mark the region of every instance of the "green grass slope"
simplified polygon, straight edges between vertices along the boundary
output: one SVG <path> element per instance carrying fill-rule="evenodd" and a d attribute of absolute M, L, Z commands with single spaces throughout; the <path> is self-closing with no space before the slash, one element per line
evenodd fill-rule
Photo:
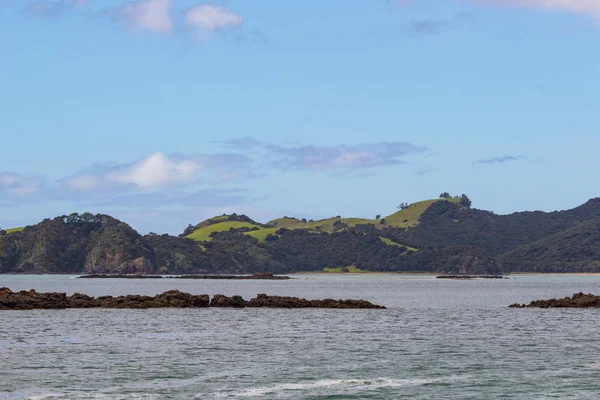
<path fill-rule="evenodd" d="M 267 236 L 270 235 L 276 235 L 275 232 L 281 228 L 260 228 L 262 229 L 246 232 L 244 233 L 245 235 L 253 237 L 259 240 L 259 242 L 263 242 L 265 241 Z"/>
<path fill-rule="evenodd" d="M 7 234 L 15 233 L 16 232 L 20 232 L 24 230 L 26 228 L 22 227 L 18 227 L 20 228 L 16 228 L 6 229 Z"/>
<path fill-rule="evenodd" d="M 360 218 L 342 218 L 338 216 L 314 221 L 309 221 L 286 217 L 273 220 L 264 225 L 256 222 L 244 216 L 248 221 L 232 221 L 228 215 L 219 216 L 205 220 L 194 227 L 194 231 L 186 237 L 199 241 L 211 241 L 210 235 L 214 232 L 223 232 L 231 229 L 250 228 L 259 228 L 243 234 L 256 238 L 261 242 L 265 241 L 268 235 L 275 235 L 277 230 L 282 228 L 292 230 L 301 229 L 316 232 L 332 233 L 346 228 L 364 224 L 372 224 L 378 229 L 389 227 L 409 228 L 417 225 L 422 214 L 433 204 L 439 201 L 459 202 L 459 198 L 443 199 L 428 200 L 414 203 L 404 210 L 399 211 L 385 218 L 385 224 L 381 224 L 380 220 Z M 404 246 L 387 239 L 381 238 L 388 245 Z M 414 248 L 405 246 L 410 251 L 418 251 Z"/>
<path fill-rule="evenodd" d="M 388 226 L 389 227 L 410 228 L 417 225 L 422 214 L 434 203 L 442 201 L 447 201 L 455 203 L 459 202 L 460 198 L 452 198 L 448 199 L 435 199 L 422 201 L 410 204 L 408 208 L 399 211 L 389 216 L 385 217 L 386 224 L 381 226 L 382 227 Z"/>
<path fill-rule="evenodd" d="M 196 241 L 210 241 L 211 239 L 210 235 L 215 232 L 221 232 L 228 231 L 233 228 L 233 229 L 248 228 L 260 228 L 260 226 L 251 223 L 239 221 L 225 221 L 211 224 L 195 229 L 193 233 L 187 236 L 187 237 Z"/>
<path fill-rule="evenodd" d="M 383 237 L 380 236 L 379 239 L 385 244 L 389 246 L 404 247 L 407 249 L 407 252 L 417 252 L 420 251 L 416 248 L 405 245 L 400 244 L 393 241 L 387 238 Z"/>
<path fill-rule="evenodd" d="M 301 220 L 292 218 L 281 218 L 270 221 L 267 225 L 272 227 L 290 229 L 304 229 L 322 232 L 326 232 L 330 233 L 335 231 L 338 225 L 337 222 L 343 226 L 353 227 L 360 224 L 377 224 L 376 220 L 357 218 L 348 218 L 333 217 L 314 221 L 305 222 Z"/>

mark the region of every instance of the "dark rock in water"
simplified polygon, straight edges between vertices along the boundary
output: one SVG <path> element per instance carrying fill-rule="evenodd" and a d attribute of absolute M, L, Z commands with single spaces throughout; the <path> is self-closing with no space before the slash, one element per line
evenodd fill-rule
<path fill-rule="evenodd" d="M 39 293 L 34 290 L 14 292 L 7 288 L 0 288 L 0 310 L 26 310 L 43 309 L 96 308 L 137 309 L 162 308 L 205 308 L 209 307 L 230 308 L 258 307 L 269 308 L 330 308 L 353 309 L 384 309 L 385 307 L 379 306 L 363 300 L 309 300 L 292 297 L 270 296 L 262 294 L 247 302 L 240 296 L 225 296 L 220 294 L 216 295 L 210 300 L 208 295 L 194 295 L 174 290 L 168 291 L 156 296 L 130 295 L 115 297 L 111 296 L 91 297 L 87 295 L 78 293 L 68 296 L 64 293 Z"/>
<path fill-rule="evenodd" d="M 96 298 L 83 294 L 76 293 L 69 297 L 64 293 L 39 293 L 34 290 L 15 292 L 3 287 L 0 291 L 0 310 L 21 310 L 44 309 L 89 308 L 132 308 L 136 309 L 159 308 L 203 308 L 209 306 L 209 295 L 193 295 L 180 292 L 176 290 L 168 291 L 153 297 L 149 296 L 131 295 L 115 297 L 111 296 L 103 296 Z"/>
<path fill-rule="evenodd" d="M 247 302 L 247 307 L 264 308 L 326 308 L 349 309 L 385 309 L 385 307 L 373 304 L 367 301 L 361 300 L 335 300 L 331 299 L 319 300 L 308 300 L 301 298 L 277 296 L 269 296 L 265 294 L 259 294 L 256 298 L 252 299 Z"/>
<path fill-rule="evenodd" d="M 137 274 L 133 275 L 119 274 L 90 274 L 76 277 L 79 279 L 137 279 L 163 279 L 163 276 L 159 275 L 141 275 Z"/>
<path fill-rule="evenodd" d="M 513 304 L 508 307 L 513 308 L 600 308 L 600 297 L 592 294 L 585 294 L 580 292 L 580 293 L 575 294 L 571 297 L 567 297 L 560 299 L 539 300 L 533 301 L 527 305 L 523 304 Z"/>
<path fill-rule="evenodd" d="M 286 276 L 276 276 L 271 272 L 264 272 L 260 273 L 256 273 L 250 276 L 248 275 L 192 275 L 170 276 L 153 275 L 133 274 L 93 274 L 80 276 L 77 278 L 86 279 L 165 279 L 187 279 L 226 280 L 288 280 L 293 278 Z"/>
<path fill-rule="evenodd" d="M 444 275 L 440 276 L 437 276 L 436 279 L 452 279 L 459 280 L 480 279 L 510 279 L 510 278 L 502 276 L 503 275 Z"/>
<path fill-rule="evenodd" d="M 228 297 L 221 294 L 216 294 L 212 299 L 210 305 L 212 307 L 219 307 L 238 308 L 242 308 L 246 307 L 246 301 L 240 296 L 236 296 Z"/>

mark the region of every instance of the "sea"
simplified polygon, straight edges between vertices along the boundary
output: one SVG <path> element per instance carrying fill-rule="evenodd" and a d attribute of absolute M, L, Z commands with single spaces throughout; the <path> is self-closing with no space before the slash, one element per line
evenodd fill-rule
<path fill-rule="evenodd" d="M 509 309 L 511 303 L 567 296 L 580 292 L 600 294 L 600 276 L 568 275 L 516 275 L 510 279 L 453 281 L 422 275 L 351 275 L 296 275 L 289 281 L 75 279 L 71 276 L 0 276 L 0 285 L 16 290 L 27 289 L 96 295 L 156 294 L 172 289 L 198 294 L 242 295 L 246 300 L 260 293 L 308 298 L 363 299 L 389 307 L 385 310 L 232 309 L 66 310 L 0 311 L 0 399 L 387 399 L 600 399 L 600 309 Z"/>

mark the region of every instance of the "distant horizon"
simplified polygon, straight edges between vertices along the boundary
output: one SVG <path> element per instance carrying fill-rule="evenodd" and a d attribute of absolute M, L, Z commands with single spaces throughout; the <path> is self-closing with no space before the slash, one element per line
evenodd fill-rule
<path fill-rule="evenodd" d="M 32 225 L 49 216 L 84 211 L 113 215 L 143 232 L 178 232 L 186 226 L 222 213 L 244 213 L 261 222 L 285 215 L 316 219 L 336 215 L 370 218 L 393 211 L 396 204 L 436 197 L 440 191 L 470 195 L 474 207 L 503 215 L 526 210 L 548 211 L 571 209 L 598 195 L 593 183 L 600 181 L 596 150 L 600 147 L 598 102 L 600 59 L 600 5 L 586 0 L 416 0 L 333 0 L 326 2 L 229 1 L 210 4 L 200 0 L 108 0 L 100 3 L 86 0 L 9 0 L 0 4 L 0 20 L 5 32 L 0 42 L 4 57 L 0 84 L 5 95 L 0 98 L 0 227 Z"/>

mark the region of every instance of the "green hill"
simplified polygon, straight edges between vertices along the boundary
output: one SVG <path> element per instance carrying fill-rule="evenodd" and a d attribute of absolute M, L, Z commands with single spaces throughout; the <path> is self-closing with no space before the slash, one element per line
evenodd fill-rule
<path fill-rule="evenodd" d="M 265 271 L 284 273 L 296 271 L 391 271 L 478 274 L 492 274 L 502 272 L 600 272 L 600 197 L 573 209 L 557 212 L 524 212 L 502 215 L 471 208 L 469 202 L 451 198 L 416 202 L 381 220 L 333 217 L 317 221 L 282 218 L 263 225 L 244 215 L 231 214 L 214 217 L 187 228 L 180 237 L 151 234 L 143 236 L 126 224 L 107 215 L 75 214 L 45 220 L 35 225 L 10 230 L 0 236 L 0 273 L 171 273 L 175 274 L 218 273 L 251 273 Z"/>
<path fill-rule="evenodd" d="M 385 217 L 386 224 L 385 225 L 389 227 L 408 228 L 416 226 L 424 212 L 432 205 L 439 202 L 449 202 L 457 204 L 460 199 L 458 198 L 451 198 L 449 199 L 435 199 L 422 201 L 410 204 L 408 207 L 389 216 Z"/>
<path fill-rule="evenodd" d="M 196 229 L 190 234 L 185 237 L 192 239 L 196 241 L 208 241 L 212 240 L 211 236 L 213 233 L 220 232 L 230 231 L 232 229 L 236 230 L 244 228 L 252 229 L 253 228 L 262 228 L 259 226 L 248 222 L 240 221 L 227 221 L 223 222 L 219 222 Z"/>

